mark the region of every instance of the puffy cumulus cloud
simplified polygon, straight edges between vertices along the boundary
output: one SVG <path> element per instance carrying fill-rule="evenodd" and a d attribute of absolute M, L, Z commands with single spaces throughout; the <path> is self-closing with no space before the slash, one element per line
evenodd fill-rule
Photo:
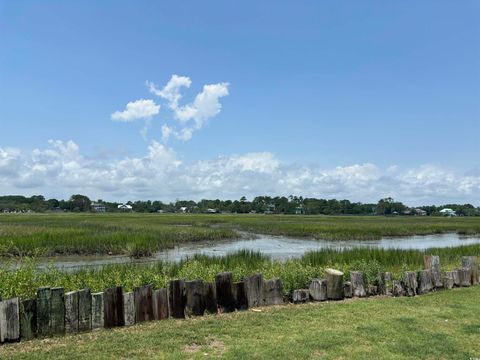
<path fill-rule="evenodd" d="M 480 176 L 476 174 L 461 174 L 431 165 L 425 165 L 417 168 L 403 169 L 397 166 L 384 169 L 370 163 L 325 169 L 315 166 L 302 166 L 283 163 L 271 153 L 265 152 L 218 157 L 213 159 L 186 163 L 181 161 L 177 153 L 163 144 L 155 141 L 150 143 L 145 155 L 140 157 L 127 157 L 105 160 L 84 156 L 73 141 L 51 140 L 47 148 L 24 152 L 18 149 L 0 148 L 0 180 L 3 192 L 31 194 L 43 193 L 47 196 L 67 197 L 74 193 L 84 193 L 93 198 L 103 198 L 121 201 L 137 199 L 160 199 L 166 201 L 178 198 L 238 198 L 244 195 L 250 197 L 263 194 L 274 195 L 299 195 L 310 197 L 349 199 L 354 201 L 373 202 L 388 195 L 411 205 L 431 203 L 470 202 L 477 205 L 480 201 Z M 166 137 L 169 130 L 165 130 Z"/>
<path fill-rule="evenodd" d="M 157 105 L 153 100 L 147 99 L 141 99 L 135 101 L 129 102 L 126 106 L 125 110 L 121 111 L 117 111 L 111 114 L 111 119 L 115 121 L 129 122 L 134 121 L 140 119 L 149 119 L 160 112 L 160 105 Z"/>
<path fill-rule="evenodd" d="M 172 136 L 180 140 L 187 141 L 191 139 L 194 131 L 202 128 L 210 118 L 215 117 L 221 110 L 222 106 L 219 99 L 229 94 L 229 84 L 225 82 L 214 84 L 210 84 L 204 85 L 202 91 L 196 95 L 194 100 L 190 103 L 182 106 L 178 105 L 182 97 L 181 92 L 181 88 L 189 88 L 192 82 L 189 77 L 179 76 L 174 74 L 165 86 L 160 89 L 152 82 L 147 81 L 146 84 L 152 94 L 158 96 L 167 101 L 167 106 L 172 110 L 174 118 L 178 121 L 179 126 L 164 127 L 162 129 L 162 138 L 165 143 Z"/>

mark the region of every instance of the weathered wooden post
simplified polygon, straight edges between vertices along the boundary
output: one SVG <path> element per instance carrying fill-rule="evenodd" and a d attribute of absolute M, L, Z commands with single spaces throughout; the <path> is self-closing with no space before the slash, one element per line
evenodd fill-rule
<path fill-rule="evenodd" d="M 224 272 L 216 275 L 215 279 L 215 283 L 217 299 L 218 307 L 221 312 L 231 312 L 235 310 L 235 300 L 233 292 L 233 277 L 231 272 Z"/>
<path fill-rule="evenodd" d="M 451 271 L 445 273 L 442 279 L 444 289 L 452 289 L 454 286 L 454 278 L 453 271 Z"/>
<path fill-rule="evenodd" d="M 134 295 L 135 317 L 135 322 L 149 321 L 154 319 L 153 313 L 152 288 L 150 285 L 144 285 L 134 289 Z"/>
<path fill-rule="evenodd" d="M 392 293 L 394 297 L 398 297 L 403 296 L 405 295 L 405 291 L 401 281 L 394 280 L 392 286 Z"/>
<path fill-rule="evenodd" d="M 325 278 L 327 282 L 327 298 L 335 300 L 343 299 L 344 295 L 343 282 L 343 272 L 333 269 L 325 269 Z"/>
<path fill-rule="evenodd" d="M 204 292 L 205 304 L 207 313 L 212 314 L 217 314 L 218 308 L 217 300 L 216 291 L 215 285 L 212 283 L 205 283 L 204 286 Z"/>
<path fill-rule="evenodd" d="M 245 287 L 245 283 L 242 281 L 240 281 L 233 284 L 235 304 L 235 308 L 238 310 L 244 310 L 248 309 L 248 300 Z"/>
<path fill-rule="evenodd" d="M 382 277 L 382 294 L 385 295 L 392 295 L 393 288 L 392 285 L 392 274 L 389 272 L 385 272 Z"/>
<path fill-rule="evenodd" d="M 460 281 L 460 275 L 458 269 L 456 269 L 452 271 L 453 278 L 454 284 L 454 286 L 459 287 L 461 286 Z"/>
<path fill-rule="evenodd" d="M 160 320 L 165 319 L 169 317 L 168 300 L 168 296 L 167 289 L 163 288 L 154 291 L 152 301 L 153 312 L 153 316 L 155 320 Z"/>
<path fill-rule="evenodd" d="M 415 296 L 417 293 L 418 284 L 417 279 L 417 275 L 415 271 L 407 271 L 405 272 L 404 273 L 404 277 L 403 281 L 404 285 L 404 289 L 407 296 Z"/>
<path fill-rule="evenodd" d="M 20 336 L 22 339 L 29 340 L 34 338 L 36 334 L 37 330 L 36 307 L 36 299 L 30 299 L 28 300 L 24 300 L 20 305 Z"/>
<path fill-rule="evenodd" d="M 472 273 L 471 268 L 460 268 L 462 269 L 457 269 L 459 277 L 461 287 L 467 287 L 471 286 L 471 281 Z"/>
<path fill-rule="evenodd" d="M 78 291 L 78 299 L 79 303 L 78 308 L 79 313 L 78 314 L 78 323 L 79 321 L 78 329 L 80 332 L 84 332 L 92 330 L 92 316 L 91 312 L 92 304 L 92 298 L 90 289 L 83 289 Z"/>
<path fill-rule="evenodd" d="M 344 283 L 344 297 L 347 298 L 352 298 L 353 296 L 353 290 L 352 283 L 349 281 L 345 282 Z"/>
<path fill-rule="evenodd" d="M 316 301 L 323 301 L 327 300 L 327 281 L 324 279 L 312 279 L 309 286 L 309 293 L 311 298 Z"/>
<path fill-rule="evenodd" d="M 47 336 L 51 335 L 50 321 L 51 313 L 51 289 L 48 287 L 42 287 L 37 290 L 37 332 L 39 336 Z"/>
<path fill-rule="evenodd" d="M 65 327 L 66 333 L 77 333 L 79 330 L 79 318 L 78 320 L 79 311 L 78 307 L 79 303 L 78 298 L 78 291 L 73 291 L 65 294 Z"/>
<path fill-rule="evenodd" d="M 430 292 L 434 289 L 432 271 L 429 269 L 426 270 L 420 270 L 418 273 L 418 293 L 419 295 L 424 294 Z"/>
<path fill-rule="evenodd" d="M 13 298 L 6 300 L 0 301 L 0 343 L 15 341 L 20 340 L 20 328 L 19 305 L 19 298 Z"/>
<path fill-rule="evenodd" d="M 441 280 L 441 271 L 440 260 L 439 256 L 431 255 L 424 255 L 424 269 L 427 270 L 431 270 L 432 274 L 432 282 L 434 287 L 437 288 L 442 288 L 443 284 Z"/>
<path fill-rule="evenodd" d="M 204 288 L 204 284 L 203 280 L 194 280 L 185 282 L 186 300 L 185 311 L 188 316 L 203 316 L 206 306 L 205 307 Z"/>
<path fill-rule="evenodd" d="M 133 292 L 129 292 L 127 293 L 123 293 L 124 315 L 124 325 L 126 326 L 130 326 L 135 324 L 135 297 Z"/>
<path fill-rule="evenodd" d="M 92 301 L 92 306 L 91 310 L 92 314 L 92 329 L 96 329 L 103 328 L 104 326 L 104 295 L 103 291 L 98 293 L 94 293 L 91 295 Z"/>
<path fill-rule="evenodd" d="M 171 280 L 169 283 L 169 292 L 168 290 L 169 298 L 169 302 L 170 314 L 173 318 L 177 318 L 181 319 L 185 318 L 185 282 L 182 278 L 177 280 Z"/>
<path fill-rule="evenodd" d="M 123 290 L 121 286 L 111 288 L 105 289 L 103 294 L 104 310 L 104 326 L 108 328 L 120 326 L 125 326 L 124 311 L 124 307 Z"/>
<path fill-rule="evenodd" d="M 265 281 L 264 285 L 264 289 L 265 295 L 264 294 L 265 301 L 266 306 L 274 305 L 279 305 L 284 303 L 283 294 L 283 284 L 280 278 L 276 278 Z"/>
<path fill-rule="evenodd" d="M 310 294 L 309 289 L 298 289 L 293 291 L 292 298 L 294 304 L 305 303 L 309 301 Z"/>
<path fill-rule="evenodd" d="M 245 286 L 245 290 L 249 308 L 262 306 L 265 304 L 264 295 L 264 285 L 263 276 L 260 272 L 250 276 L 246 276 L 244 279 Z"/>
<path fill-rule="evenodd" d="M 463 256 L 461 259 L 461 263 L 463 268 L 470 268 L 471 270 L 471 284 L 476 286 L 479 282 L 479 267 L 478 263 L 477 256 Z"/>
<path fill-rule="evenodd" d="M 363 273 L 358 271 L 350 271 L 350 281 L 352 285 L 353 291 L 353 296 L 356 297 L 366 297 L 366 292 Z"/>
<path fill-rule="evenodd" d="M 51 315 L 50 322 L 51 330 L 52 334 L 56 335 L 60 335 L 65 334 L 65 306 L 64 289 L 59 287 L 57 288 L 51 288 Z"/>

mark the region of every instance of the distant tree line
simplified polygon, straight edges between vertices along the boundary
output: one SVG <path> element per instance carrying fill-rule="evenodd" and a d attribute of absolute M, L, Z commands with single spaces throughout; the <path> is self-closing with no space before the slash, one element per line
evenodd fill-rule
<path fill-rule="evenodd" d="M 449 208 L 453 210 L 460 216 L 480 216 L 480 207 L 475 207 L 470 204 L 447 204 L 443 206 L 423 206 L 411 208 L 391 198 L 384 198 L 375 203 L 351 202 L 347 200 L 304 198 L 300 196 L 277 197 L 265 196 L 257 196 L 252 201 L 248 201 L 245 196 L 237 200 L 212 200 L 204 199 L 197 202 L 190 200 L 178 200 L 174 202 L 165 203 L 161 201 L 130 201 L 124 204 L 132 206 L 132 211 L 144 213 L 169 212 L 173 213 L 178 212 L 201 213 L 211 212 L 228 213 L 306 214 L 345 215 L 418 215 L 423 210 L 425 215 L 433 216 L 440 215 L 440 209 Z M 37 212 L 89 212 L 94 211 L 92 203 L 103 205 L 106 212 L 119 212 L 126 211 L 118 208 L 121 203 L 104 201 L 100 199 L 94 202 L 87 196 L 79 194 L 74 194 L 68 200 L 46 199 L 41 195 L 27 197 L 18 195 L 0 196 L 0 212 L 24 212 L 28 211 Z"/>

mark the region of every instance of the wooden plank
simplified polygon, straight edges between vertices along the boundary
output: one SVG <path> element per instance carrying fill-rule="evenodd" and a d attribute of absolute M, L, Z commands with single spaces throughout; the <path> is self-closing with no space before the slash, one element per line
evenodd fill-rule
<path fill-rule="evenodd" d="M 20 335 L 21 339 L 29 340 L 34 338 L 36 334 L 37 330 L 36 307 L 36 299 L 30 299 L 28 300 L 24 300 L 20 305 Z"/>
<path fill-rule="evenodd" d="M 408 296 L 415 296 L 417 293 L 418 286 L 417 277 L 417 273 L 414 271 L 406 271 L 405 273 L 404 271 L 403 285 L 405 293 Z"/>
<path fill-rule="evenodd" d="M 78 332 L 84 332 L 92 330 L 92 311 L 91 313 L 92 305 L 92 298 L 90 289 L 83 289 L 78 292 Z"/>
<path fill-rule="evenodd" d="M 430 292 L 434 289 L 433 277 L 432 270 L 428 269 L 426 270 L 420 270 L 418 273 L 418 293 L 419 295 L 424 294 Z"/>
<path fill-rule="evenodd" d="M 65 297 L 64 289 L 60 287 L 51 289 L 51 315 L 50 319 L 51 333 L 54 335 L 61 335 L 65 334 Z"/>
<path fill-rule="evenodd" d="M 42 287 L 37 290 L 37 334 L 40 336 L 50 336 L 51 334 L 50 322 L 51 312 L 51 289 L 48 287 Z"/>
<path fill-rule="evenodd" d="M 168 300 L 168 294 L 167 289 L 163 288 L 154 291 L 152 299 L 153 315 L 154 319 L 157 320 L 165 319 L 169 317 Z"/>
<path fill-rule="evenodd" d="M 133 292 L 128 292 L 130 293 L 124 293 L 123 295 L 124 309 L 124 325 L 127 326 L 134 325 L 135 323 L 135 296 Z"/>
<path fill-rule="evenodd" d="M 135 321 L 138 322 L 149 321 L 154 319 L 153 313 L 152 292 L 152 287 L 149 285 L 144 285 L 134 289 L 134 295 L 135 317 Z"/>
<path fill-rule="evenodd" d="M 266 305 L 279 305 L 284 303 L 283 284 L 280 278 L 276 278 L 265 281 L 264 286 L 264 290 L 265 294 L 264 296 Z"/>
<path fill-rule="evenodd" d="M 470 268 L 471 270 L 471 284 L 476 286 L 479 282 L 479 275 L 480 275 L 478 262 L 477 257 L 478 256 L 462 256 L 461 261 L 462 267 L 465 268 Z"/>
<path fill-rule="evenodd" d="M 237 282 L 233 284 L 235 303 L 235 308 L 239 310 L 244 310 L 248 309 L 248 299 L 246 293 L 245 283 L 242 281 L 238 282 Z"/>
<path fill-rule="evenodd" d="M 352 298 L 353 296 L 353 287 L 351 282 L 350 281 L 346 281 L 345 283 L 344 281 L 344 297 L 347 298 Z"/>
<path fill-rule="evenodd" d="M 73 291 L 65 294 L 65 329 L 66 333 L 76 333 L 79 331 L 78 310 L 78 291 Z"/>
<path fill-rule="evenodd" d="M 168 293 L 169 297 L 169 303 L 170 315 L 174 318 L 185 318 L 185 281 L 182 279 L 175 280 L 171 280 L 169 283 L 169 289 Z"/>
<path fill-rule="evenodd" d="M 0 343 L 18 341 L 20 338 L 20 327 L 19 304 L 19 298 L 11 298 L 13 299 L 4 300 L 0 302 Z"/>
<path fill-rule="evenodd" d="M 231 272 L 224 272 L 216 275 L 215 280 L 216 293 L 217 297 L 217 302 L 220 312 L 231 312 L 235 311 L 235 300 L 233 292 L 233 276 Z"/>
<path fill-rule="evenodd" d="M 122 287 L 119 286 L 110 288 L 104 290 L 104 327 L 108 328 L 120 326 L 124 326 L 124 312 L 123 295 L 123 291 Z"/>
<path fill-rule="evenodd" d="M 327 283 L 325 279 L 312 279 L 309 286 L 309 293 L 311 298 L 316 301 L 323 301 L 327 300 Z"/>
<path fill-rule="evenodd" d="M 333 269 L 325 269 L 325 278 L 327 282 L 327 298 L 335 300 L 342 299 L 344 298 L 343 277 L 343 272 Z"/>
<path fill-rule="evenodd" d="M 100 293 L 96 293 L 92 294 L 92 329 L 96 329 L 103 328 L 104 326 L 104 293 L 102 292 L 98 292 Z"/>
<path fill-rule="evenodd" d="M 363 273 L 358 271 L 350 271 L 350 281 L 352 285 L 353 295 L 355 297 L 366 297 L 367 294 L 366 291 Z"/>
<path fill-rule="evenodd" d="M 191 316 L 202 316 L 204 313 L 206 308 L 204 294 L 204 282 L 201 280 L 193 280 L 191 281 L 186 281 L 185 284 L 186 301 L 185 308 L 186 315 Z"/>
<path fill-rule="evenodd" d="M 249 276 L 244 277 L 245 291 L 248 303 L 248 308 L 256 307 L 265 306 L 264 291 L 264 283 L 263 276 L 260 272 Z"/>
<path fill-rule="evenodd" d="M 205 283 L 204 286 L 204 296 L 205 300 L 206 312 L 210 314 L 217 314 L 218 310 L 217 298 L 216 293 L 216 288 L 214 283 Z"/>

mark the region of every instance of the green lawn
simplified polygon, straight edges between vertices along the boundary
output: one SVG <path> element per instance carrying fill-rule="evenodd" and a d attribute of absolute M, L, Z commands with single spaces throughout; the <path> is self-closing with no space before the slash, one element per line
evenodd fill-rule
<path fill-rule="evenodd" d="M 0 359 L 56 359 L 159 358 L 193 358 L 202 359 L 215 357 L 235 359 L 255 358 L 260 359 L 286 358 L 295 359 L 463 359 L 480 358 L 480 286 L 433 293 L 413 298 L 373 298 L 333 303 L 318 303 L 261 308 L 261 312 L 248 311 L 186 320 L 170 320 L 146 323 L 128 328 L 101 331 L 80 335 L 0 346 Z"/>

